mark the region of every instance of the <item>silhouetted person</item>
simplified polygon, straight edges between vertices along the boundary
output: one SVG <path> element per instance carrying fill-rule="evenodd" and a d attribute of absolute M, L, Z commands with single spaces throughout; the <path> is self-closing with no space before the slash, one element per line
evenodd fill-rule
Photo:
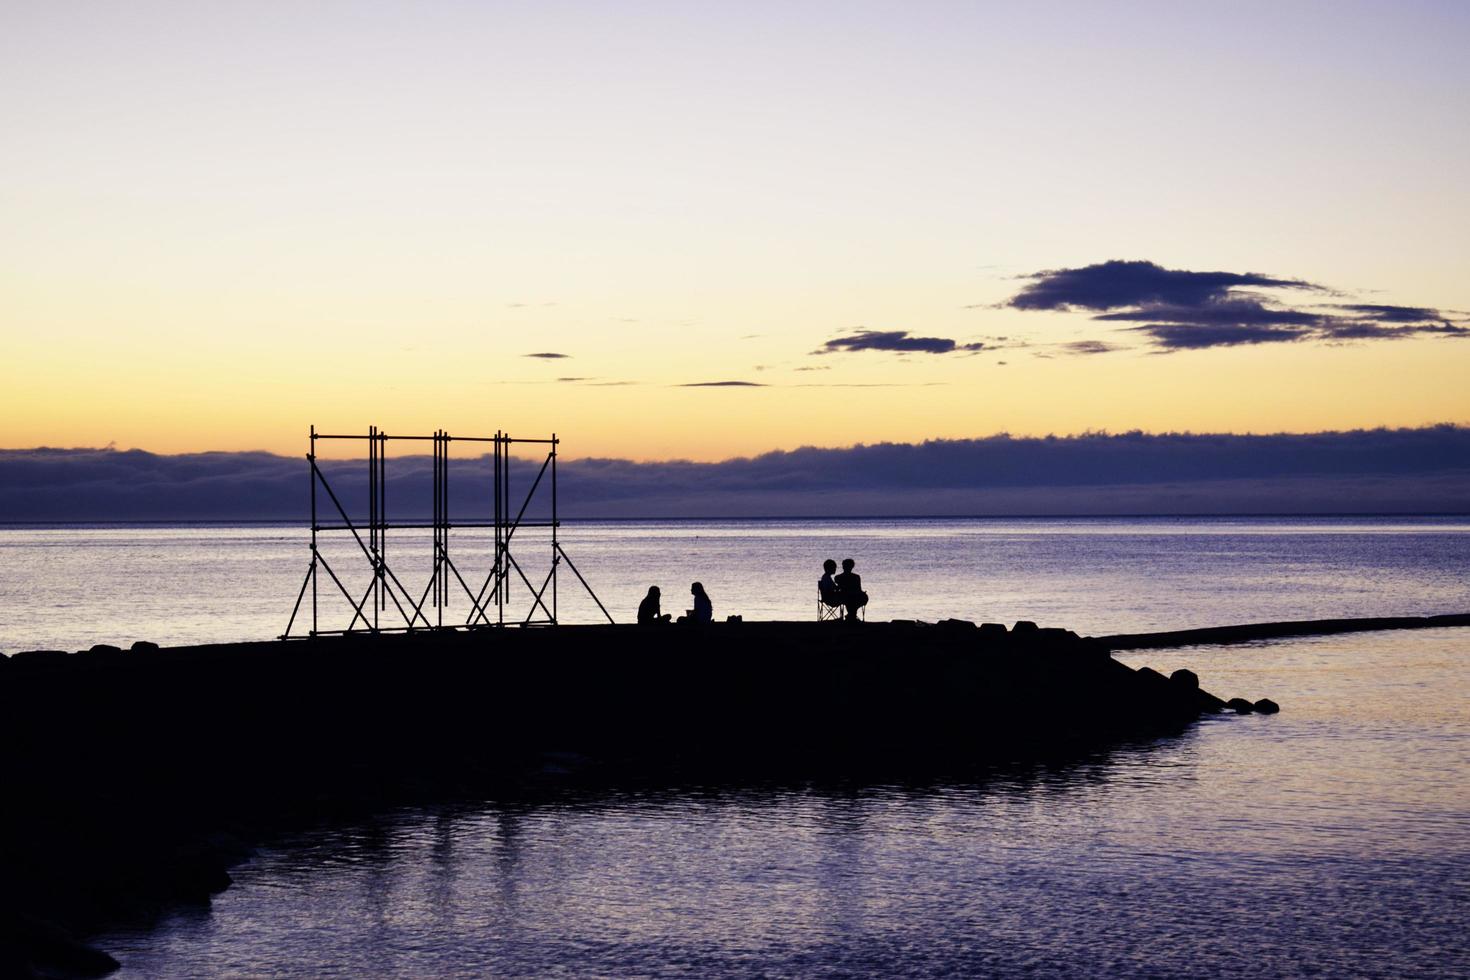
<path fill-rule="evenodd" d="M 690 614 L 691 621 L 695 623 L 710 623 L 713 619 L 713 611 L 711 601 L 706 593 L 702 583 L 695 581 L 691 586 L 691 593 L 694 598 L 694 607 Z"/>
<path fill-rule="evenodd" d="M 820 600 L 829 607 L 836 607 L 841 606 L 840 589 L 833 577 L 837 569 L 837 563 L 831 559 L 826 559 L 823 564 L 824 575 L 819 579 L 818 586 Z"/>
<path fill-rule="evenodd" d="M 641 625 L 659 625 L 668 622 L 670 617 L 661 613 L 661 596 L 660 589 L 656 586 L 650 586 L 647 594 L 638 607 L 637 616 L 637 622 Z"/>
<path fill-rule="evenodd" d="M 834 581 L 838 588 L 840 604 L 846 607 L 847 613 L 845 618 L 849 621 L 856 621 L 858 609 L 866 605 L 868 601 L 868 594 L 862 590 L 860 576 L 853 571 L 855 564 L 854 559 L 848 558 L 842 561 L 843 572 L 834 577 Z"/>

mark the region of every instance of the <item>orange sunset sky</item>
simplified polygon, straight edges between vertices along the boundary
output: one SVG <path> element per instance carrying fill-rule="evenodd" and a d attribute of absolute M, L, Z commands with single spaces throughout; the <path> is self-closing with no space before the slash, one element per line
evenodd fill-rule
<path fill-rule="evenodd" d="M 144 4 L 14 3 L 0 11 L 0 327 L 0 445 L 304 451 L 306 428 L 562 434 L 569 455 L 715 459 L 801 445 L 1096 430 L 1295 431 L 1470 421 L 1470 124 L 1470 8 L 1451 3 L 1244 5 L 948 4 L 574 5 Z M 1153 263 L 1164 272 L 1257 275 L 1181 302 L 1147 292 L 1103 302 L 1073 291 L 1046 306 L 1015 301 L 1052 271 L 1092 269 L 1114 260 Z"/>

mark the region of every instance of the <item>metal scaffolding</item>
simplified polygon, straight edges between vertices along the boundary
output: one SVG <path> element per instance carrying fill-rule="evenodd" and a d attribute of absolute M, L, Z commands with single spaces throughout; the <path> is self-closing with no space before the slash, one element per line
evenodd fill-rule
<path fill-rule="evenodd" d="M 560 523 L 557 510 L 557 438 L 515 438 L 500 430 L 493 436 L 453 436 L 441 429 L 430 435 L 390 435 L 373 425 L 366 434 L 319 434 L 313 424 L 309 438 L 311 560 L 282 639 L 329 635 L 506 626 L 512 573 L 523 582 L 532 602 L 519 626 L 557 625 L 557 582 L 559 566 L 564 562 L 610 623 L 614 620 L 567 554 L 559 538 Z M 388 441 L 430 442 L 432 446 L 432 504 L 430 521 L 388 521 L 386 503 Z M 493 444 L 493 515 L 490 521 L 452 521 L 448 493 L 451 442 Z M 365 440 L 367 444 L 367 521 L 353 519 L 316 461 L 318 440 Z M 429 577 L 416 602 L 388 561 L 388 530 L 431 530 L 432 552 Z M 371 569 L 371 582 L 356 599 L 319 548 L 321 535 L 349 533 Z M 450 555 L 451 531 L 459 529 L 493 529 L 491 564 L 480 587 L 475 590 Z M 538 587 L 530 578 L 510 547 L 518 529 L 549 528 L 550 568 Z M 547 446 L 544 461 L 512 518 L 510 450 L 514 444 Z M 353 610 L 347 628 L 321 629 L 320 613 L 323 573 Z M 526 513 L 544 482 L 549 493 L 550 520 L 526 520 Z M 444 621 L 450 598 L 461 590 L 470 603 L 464 622 Z M 309 590 L 311 627 L 307 633 L 291 633 Z M 323 491 L 330 508 L 323 506 L 318 491 Z M 321 512 L 336 516 L 323 522 Z"/>

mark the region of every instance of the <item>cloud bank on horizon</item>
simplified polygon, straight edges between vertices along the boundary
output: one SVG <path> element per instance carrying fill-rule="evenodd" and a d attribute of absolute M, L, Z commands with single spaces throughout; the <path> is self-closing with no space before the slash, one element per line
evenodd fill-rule
<path fill-rule="evenodd" d="M 652 462 L 589 458 L 560 464 L 562 513 L 572 517 L 876 516 L 1197 513 L 1470 513 L 1470 426 L 1440 425 L 1427 428 L 1271 435 L 1153 434 L 1135 433 L 1036 438 L 993 437 L 774 452 L 716 463 Z M 302 460 L 260 452 L 217 452 L 167 456 L 137 450 L 44 449 L 0 450 L 0 513 L 8 521 L 221 520 L 303 520 L 306 473 Z M 391 459 L 388 496 L 396 518 L 425 516 L 412 508 L 429 501 L 430 461 L 426 456 Z M 488 458 L 470 457 L 452 461 L 451 500 L 455 514 L 473 514 L 491 478 Z M 351 514 L 366 510 L 362 460 L 324 460 L 321 464 Z M 515 461 L 512 488 L 530 486 L 536 463 Z"/>

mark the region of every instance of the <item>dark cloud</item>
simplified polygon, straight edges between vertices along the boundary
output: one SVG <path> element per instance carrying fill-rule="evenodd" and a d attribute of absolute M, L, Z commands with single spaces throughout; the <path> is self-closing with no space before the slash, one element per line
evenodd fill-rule
<path fill-rule="evenodd" d="M 936 354 L 959 352 L 973 352 L 987 349 L 984 343 L 959 344 L 953 339 L 945 338 L 912 336 L 907 330 L 880 331 L 861 329 L 855 333 L 827 341 L 815 354 L 863 351 L 882 351 L 908 353 L 918 352 Z"/>
<path fill-rule="evenodd" d="M 578 383 L 591 381 L 595 379 L 588 377 L 574 377 L 560 377 L 554 380 L 560 383 Z"/>
<path fill-rule="evenodd" d="M 1308 331 L 1295 328 L 1223 323 L 1206 323 L 1196 324 L 1175 323 L 1144 325 L 1133 329 L 1150 337 L 1158 348 L 1169 351 L 1298 341 L 1309 335 Z"/>
<path fill-rule="evenodd" d="M 1332 308 L 1345 313 L 1325 321 L 1322 325 L 1323 336 L 1335 340 L 1379 339 L 1421 335 L 1470 336 L 1470 328 L 1461 323 L 1454 323 L 1448 312 L 1432 308 L 1375 304 L 1338 304 Z"/>
<path fill-rule="evenodd" d="M 559 505 L 571 516 L 706 516 L 844 514 L 1120 513 L 1470 511 L 1470 427 L 1448 426 L 1292 435 L 1094 434 L 1057 438 L 989 438 L 827 449 L 807 448 L 715 463 L 566 459 L 560 465 Z M 54 521 L 304 519 L 304 460 L 263 453 L 207 453 L 167 456 L 138 451 L 34 449 L 0 451 L 0 512 L 12 521 Z M 393 519 L 427 516 L 433 467 L 428 456 L 389 456 L 387 498 Z M 455 514 L 478 516 L 493 463 L 484 456 L 451 459 L 451 505 Z M 350 514 L 366 511 L 366 482 L 362 460 L 323 460 L 320 464 Z M 512 484 L 527 487 L 539 462 L 513 459 Z"/>
<path fill-rule="evenodd" d="M 1435 323 L 1398 326 L 1380 323 L 1369 320 L 1345 320 L 1324 324 L 1321 333 L 1325 339 L 1344 341 L 1367 339 L 1390 339 L 1429 335 L 1452 337 L 1470 336 L 1470 328 L 1449 323 Z"/>
<path fill-rule="evenodd" d="M 768 387 L 762 383 L 737 380 L 724 380 L 718 381 L 686 383 L 677 386 L 679 387 L 694 388 L 719 387 Z"/>
<path fill-rule="evenodd" d="M 1261 298 L 1247 295 L 1214 300 L 1195 307 L 1164 304 L 1097 315 L 1092 318 L 1101 321 L 1141 322 L 1141 326 L 1130 328 L 1149 337 L 1156 347 L 1166 350 L 1175 350 L 1297 341 L 1312 335 L 1323 323 L 1322 315 L 1303 311 L 1269 307 Z"/>
<path fill-rule="evenodd" d="M 570 357 L 568 354 L 555 352 L 536 352 L 523 355 L 524 357 L 544 359 L 564 359 Z"/>
<path fill-rule="evenodd" d="M 1156 304 L 1133 309 L 1095 315 L 1093 319 L 1099 321 L 1146 322 L 1152 324 L 1234 326 L 1268 326 L 1285 325 L 1306 327 L 1320 325 L 1324 319 L 1322 314 L 1299 310 L 1267 306 L 1262 298 L 1248 295 L 1215 300 L 1196 306 L 1182 306 L 1171 304 Z"/>
<path fill-rule="evenodd" d="M 1328 293 L 1326 287 L 1303 280 L 1273 277 L 1259 273 L 1199 272 L 1166 269 L 1152 262 L 1114 260 L 1080 268 L 1043 271 L 1024 277 L 1032 281 L 1004 305 L 1023 310 L 1090 311 L 1094 321 L 1139 324 L 1126 329 L 1147 338 L 1151 347 L 1163 352 L 1298 341 L 1339 342 L 1432 335 L 1458 336 L 1470 333 L 1470 328 L 1455 323 L 1443 312 L 1432 308 L 1381 304 L 1321 304 L 1287 305 L 1258 290 L 1279 289 L 1310 293 Z M 1107 341 L 1088 341 L 1062 347 L 1078 353 L 1099 352 L 1089 347 Z"/>
<path fill-rule="evenodd" d="M 1418 323 L 1443 321 L 1446 315 L 1432 308 L 1376 304 L 1334 304 L 1333 308 L 1346 311 L 1359 316 L 1370 317 L 1376 321 L 1399 323 Z"/>
<path fill-rule="evenodd" d="M 1321 290 L 1320 286 L 1300 280 L 1283 279 L 1256 273 L 1202 272 L 1166 269 L 1150 261 L 1112 260 L 1080 268 L 1047 270 L 1023 277 L 1032 281 L 1006 304 L 1021 310 L 1110 310 L 1125 307 L 1157 305 L 1198 306 L 1225 297 L 1230 290 L 1239 287 Z"/>
<path fill-rule="evenodd" d="M 1066 353 L 1077 355 L 1088 355 L 1112 352 L 1121 349 L 1117 346 L 1098 340 L 1079 340 L 1061 345 L 1061 349 Z"/>

